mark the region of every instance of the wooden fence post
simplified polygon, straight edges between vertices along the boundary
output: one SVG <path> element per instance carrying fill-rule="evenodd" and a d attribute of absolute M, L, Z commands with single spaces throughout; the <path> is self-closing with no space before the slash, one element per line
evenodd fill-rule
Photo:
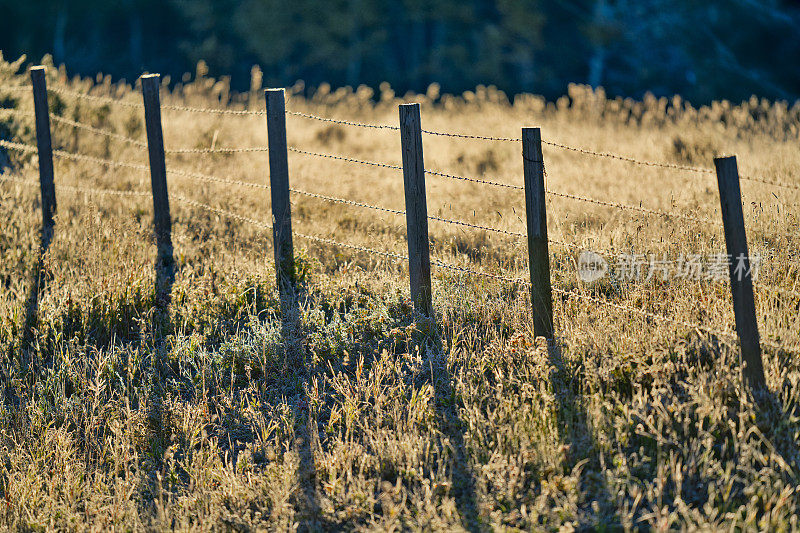
<path fill-rule="evenodd" d="M 168 193 L 159 91 L 160 87 L 160 74 L 149 74 L 141 76 L 145 116 L 145 120 L 154 211 L 154 225 L 160 264 L 172 264 L 171 222 Z"/>
<path fill-rule="evenodd" d="M 553 339 L 554 333 L 547 224 L 544 177 L 544 167 L 540 128 L 522 128 L 522 139 L 523 165 L 527 226 L 529 265 L 531 288 L 531 298 L 535 336 Z"/>
<path fill-rule="evenodd" d="M 755 390 L 766 388 L 754 300 L 750 261 L 746 237 L 738 171 L 736 156 L 714 159 L 720 195 L 721 208 L 727 252 L 730 261 L 729 269 L 736 328 L 741 347 L 742 375 L 745 383 Z"/>
<path fill-rule="evenodd" d="M 54 214 L 56 210 L 56 199 L 54 183 L 54 173 L 48 99 L 44 66 L 33 66 L 30 71 L 32 84 L 35 113 L 35 122 L 37 142 L 42 208 L 43 228 L 46 232 L 54 226 Z"/>
<path fill-rule="evenodd" d="M 282 89 L 269 89 L 265 90 L 269 159 L 271 203 L 272 207 L 273 241 L 277 282 L 281 298 L 292 295 L 295 282 L 295 269 L 292 236 L 290 199 L 285 115 L 285 93 Z"/>
<path fill-rule="evenodd" d="M 410 287 L 411 297 L 417 311 L 428 317 L 433 317 L 432 294 L 430 272 L 430 258 L 424 163 L 421 129 L 420 104 L 400 104 L 399 109 L 404 183 L 409 259 Z"/>

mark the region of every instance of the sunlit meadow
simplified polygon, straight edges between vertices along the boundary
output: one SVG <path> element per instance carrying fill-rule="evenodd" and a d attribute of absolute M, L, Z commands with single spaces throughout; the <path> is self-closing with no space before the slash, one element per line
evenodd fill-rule
<path fill-rule="evenodd" d="M 142 530 L 534 530 L 739 529 L 796 530 L 800 503 L 799 354 L 800 262 L 800 106 L 758 100 L 694 108 L 680 99 L 609 100 L 601 91 L 575 85 L 557 102 L 480 87 L 461 96 L 441 95 L 435 85 L 424 94 L 395 95 L 389 87 L 307 91 L 301 84 L 287 89 L 287 110 L 352 121 L 397 126 L 399 103 L 421 102 L 424 130 L 517 139 L 523 126 L 539 126 L 545 141 L 647 161 L 711 169 L 714 155 L 737 155 L 741 175 L 793 186 L 741 181 L 750 250 L 762 257 L 756 301 L 769 394 L 754 400 L 742 386 L 735 339 L 709 332 L 734 329 L 730 288 L 724 279 L 661 278 L 581 282 L 576 274 L 578 251 L 592 249 L 610 260 L 624 253 L 670 257 L 725 253 L 715 174 L 640 165 L 545 144 L 546 187 L 553 192 L 644 209 L 623 209 L 551 194 L 547 200 L 552 277 L 554 296 L 556 338 L 550 344 L 533 336 L 527 286 L 433 266 L 435 320 L 416 320 L 408 298 L 408 272 L 404 262 L 294 236 L 300 283 L 298 304 L 283 314 L 275 286 L 271 232 L 238 216 L 270 224 L 267 152 L 167 154 L 169 180 L 176 270 L 174 284 L 156 269 L 150 196 L 146 170 L 55 158 L 58 209 L 53 241 L 43 246 L 36 157 L 10 149 L 0 156 L 10 166 L 0 178 L 0 337 L 3 405 L 0 411 L 0 519 L 7 529 Z M 507 231 L 500 233 L 432 220 L 429 224 L 433 258 L 464 268 L 514 279 L 527 278 L 527 242 L 524 195 L 520 190 L 427 175 L 428 214 Z M 405 255 L 405 217 L 293 193 L 294 232 Z M 290 181 L 293 188 L 403 211 L 402 171 L 289 152 Z M 424 135 L 426 169 L 522 186 L 521 143 Z M 402 164 L 398 131 L 350 126 L 287 115 L 288 144 L 302 150 L 394 165 Z M 162 110 L 166 150 L 265 147 L 265 117 Z M 208 78 L 202 63 L 194 75 L 163 82 L 163 105 L 263 111 L 260 73 L 254 69 L 250 94 L 231 94 L 228 81 Z M 142 109 L 51 92 L 51 114 L 145 142 Z M 35 145 L 30 91 L 8 89 L 29 83 L 22 62 L 0 64 L 0 104 L 21 111 L 0 115 L 0 139 Z M 54 148 L 118 162 L 148 165 L 146 148 L 53 120 Z M 138 87 L 101 77 L 80 80 L 50 65 L 48 86 L 140 105 Z M 254 187 L 188 177 L 189 172 L 262 185 Z"/>

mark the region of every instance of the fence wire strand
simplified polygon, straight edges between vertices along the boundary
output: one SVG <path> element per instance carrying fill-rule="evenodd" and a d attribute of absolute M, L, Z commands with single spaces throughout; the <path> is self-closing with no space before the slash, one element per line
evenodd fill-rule
<path fill-rule="evenodd" d="M 391 252 L 387 252 L 361 246 L 339 242 L 332 239 L 302 233 L 293 231 L 292 235 L 314 242 L 347 248 L 397 260 L 408 260 L 408 256 Z M 179 202 L 206 210 L 224 216 L 247 222 L 260 228 L 271 231 L 272 227 L 270 224 L 240 215 L 224 209 L 218 208 L 177 195 L 173 195 Z"/>
<path fill-rule="evenodd" d="M 296 116 L 309 119 L 325 122 L 351 126 L 363 128 L 391 130 L 398 131 L 399 127 L 395 126 L 370 124 L 338 119 L 328 118 L 306 113 L 291 111 L 286 111 L 287 115 Z"/>
<path fill-rule="evenodd" d="M 714 222 L 708 219 L 704 219 L 678 213 L 668 212 L 641 207 L 600 200 L 597 199 L 553 191 L 548 189 L 544 192 L 553 196 L 579 201 L 591 203 L 598 205 L 615 208 L 623 210 L 630 210 L 666 218 L 677 218 L 707 224 L 714 224 Z M 440 172 L 426 169 L 425 173 L 431 175 L 451 179 L 471 182 L 516 190 L 524 190 L 524 187 L 491 180 L 479 179 Z"/>
<path fill-rule="evenodd" d="M 524 187 L 495 181 L 468 177 L 441 172 L 428 169 L 424 169 L 426 174 L 450 179 L 470 182 L 480 184 L 488 185 L 516 190 L 524 190 Z"/>
<path fill-rule="evenodd" d="M 251 218 L 223 209 L 211 206 L 207 204 L 199 202 L 177 194 L 172 193 L 171 196 L 175 198 L 178 202 L 195 207 L 203 209 L 207 211 L 215 213 L 219 215 L 231 218 L 248 223 L 266 230 L 272 230 L 272 225 L 267 223 Z"/>
<path fill-rule="evenodd" d="M 717 329 L 659 314 L 650 312 L 640 308 L 612 302 L 574 291 L 554 287 L 550 289 L 555 293 L 568 297 L 575 297 L 604 307 L 611 308 L 645 317 L 656 321 L 672 323 L 676 325 L 709 333 L 719 337 L 726 337 L 736 341 L 738 337 L 735 331 Z M 446 263 L 439 260 L 432 259 L 431 264 L 450 270 L 465 273 L 469 275 L 476 275 L 509 283 L 530 286 L 530 282 L 520 278 L 512 278 L 475 270 Z M 800 348 L 789 347 L 762 340 L 761 345 L 777 350 L 797 352 Z"/>
<path fill-rule="evenodd" d="M 17 92 L 25 92 L 32 91 L 32 85 L 20 85 L 18 86 L 6 86 L 0 87 L 0 91 Z"/>
<path fill-rule="evenodd" d="M 71 192 L 95 195 L 108 195 L 132 197 L 149 197 L 152 193 L 141 191 L 115 190 L 109 189 L 91 188 L 67 185 L 55 185 L 55 189 Z M 40 182 L 33 180 L 27 180 L 5 176 L 0 176 L 0 181 L 16 183 L 27 186 L 39 188 Z"/>
<path fill-rule="evenodd" d="M 0 108 L 0 116 L 4 115 L 19 116 L 30 118 L 35 118 L 35 113 L 32 111 L 24 111 L 20 109 L 14 108 Z"/>
<path fill-rule="evenodd" d="M 289 190 L 294 193 L 301 195 L 337 203 L 385 212 L 397 215 L 406 215 L 405 211 L 398 210 L 364 203 L 341 198 L 314 193 L 294 188 L 290 188 Z"/>
<path fill-rule="evenodd" d="M 550 195 L 563 198 L 624 210 L 630 210 L 642 213 L 665 218 L 676 218 L 706 224 L 714 225 L 716 223 L 709 219 L 705 219 L 679 213 L 667 212 L 638 206 L 634 206 L 574 195 L 566 193 L 562 193 L 546 189 L 545 192 Z"/>
<path fill-rule="evenodd" d="M 51 114 L 50 117 L 54 122 L 84 130 L 94 134 L 108 137 L 137 147 L 143 149 L 147 149 L 147 143 L 117 133 L 102 129 L 80 122 L 56 115 Z"/>
<path fill-rule="evenodd" d="M 189 148 L 165 149 L 165 154 L 199 154 L 222 153 L 243 153 L 264 152 L 268 152 L 268 147 L 243 147 L 241 148 Z"/>
<path fill-rule="evenodd" d="M 385 212 L 397 215 L 405 215 L 407 211 L 393 209 L 360 202 L 336 197 L 319 194 L 293 188 L 288 189 L 294 193 L 327 201 Z M 433 215 L 428 215 L 428 219 L 448 224 L 469 227 L 475 229 L 487 231 L 517 237 L 526 237 L 527 235 L 523 233 L 496 228 L 489 226 L 474 224 L 464 221 L 445 218 Z"/>
<path fill-rule="evenodd" d="M 521 142 L 521 138 L 497 137 L 480 135 L 460 134 L 421 129 L 421 132 L 424 134 L 454 138 L 466 139 L 481 140 L 504 142 Z"/>
<path fill-rule="evenodd" d="M 193 113 L 206 114 L 234 115 L 239 116 L 261 116 L 266 115 L 266 111 L 239 110 L 224 108 L 205 108 L 167 104 L 162 104 L 161 109 L 173 111 L 188 112 Z"/>
<path fill-rule="evenodd" d="M 47 92 L 57 94 L 64 96 L 111 105 L 115 105 L 135 109 L 143 109 L 144 105 L 141 103 L 130 102 L 120 99 L 109 97 L 93 95 L 59 87 L 48 87 Z"/>
<path fill-rule="evenodd" d="M 384 163 L 367 161 L 343 156 L 307 151 L 295 147 L 289 146 L 287 150 L 300 154 L 317 157 L 343 161 L 365 165 L 390 169 L 395 170 L 403 170 L 401 166 Z"/>
<path fill-rule="evenodd" d="M 207 182 L 240 186 L 264 190 L 269 190 L 269 185 L 258 183 L 239 180 L 233 180 L 196 172 L 167 169 L 167 173 L 170 174 L 183 177 Z"/>
<path fill-rule="evenodd" d="M 602 158 L 613 159 L 637 165 L 705 174 L 714 174 L 714 169 L 669 163 L 642 160 L 610 152 L 596 151 L 552 141 L 542 140 L 545 145 L 585 155 Z M 144 104 L 131 102 L 115 98 L 87 94 L 59 87 L 48 87 L 49 92 L 92 101 L 138 109 L 142 109 Z M 207 108 L 165 104 L 160 107 L 167 110 L 198 113 L 247 116 L 263 116 L 267 111 L 239 110 L 224 108 Z M 400 130 L 397 126 L 373 124 L 323 117 L 304 112 L 286 111 L 287 115 L 296 116 L 326 122 L 371 129 Z M 501 137 L 443 132 L 423 129 L 422 133 L 430 135 L 464 139 L 471 139 L 504 142 L 522 142 L 519 137 Z M 800 185 L 785 183 L 754 176 L 741 175 L 741 180 L 792 190 L 800 190 Z M 13 91 L 28 90 L 30 86 L 4 88 Z M 499 184 L 481 180 L 469 179 L 478 183 L 505 186 L 505 184 Z M 202 153 L 203 152 L 186 151 L 174 151 L 170 153 Z M 458 179 L 464 179 L 461 177 L 449 176 Z"/>
<path fill-rule="evenodd" d="M 100 158 L 83 154 L 79 154 L 68 152 L 61 150 L 53 150 L 53 155 L 58 158 L 89 162 L 101 165 L 106 165 L 111 167 L 124 168 L 147 172 L 149 172 L 149 166 L 134 163 L 122 162 Z M 2 140 L 0 140 L 0 146 L 19 151 L 29 153 L 33 153 L 38 154 L 38 149 L 34 146 Z"/>

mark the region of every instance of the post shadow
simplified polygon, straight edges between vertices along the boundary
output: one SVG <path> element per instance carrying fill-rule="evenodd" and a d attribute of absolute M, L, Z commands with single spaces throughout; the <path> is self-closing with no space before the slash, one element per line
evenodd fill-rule
<path fill-rule="evenodd" d="M 25 306 L 25 319 L 22 331 L 22 350 L 20 354 L 21 362 L 33 372 L 38 366 L 34 358 L 25 356 L 34 340 L 34 331 L 38 323 L 38 311 L 41 294 L 46 290 L 47 278 L 44 265 L 44 260 L 54 237 L 54 226 L 50 224 L 44 224 L 41 230 L 39 248 L 35 265 L 31 273 L 29 290 Z"/>
<path fill-rule="evenodd" d="M 786 402 L 782 399 L 783 393 L 790 393 L 793 385 L 787 376 L 779 386 L 779 390 L 773 391 L 765 384 L 761 387 L 749 391 L 745 389 L 745 393 L 749 396 L 747 400 L 755 412 L 755 423 L 762 432 L 773 444 L 774 452 L 795 472 L 800 472 L 800 453 L 793 441 L 784 445 L 776 440 L 771 433 L 772 428 L 792 427 L 800 416 L 800 403 L 792 401 L 790 394 L 786 394 Z M 793 354 L 778 349 L 774 355 L 784 362 L 792 361 Z M 793 483 L 797 482 L 796 478 Z"/>
<path fill-rule="evenodd" d="M 316 419 L 312 416 L 308 395 L 304 392 L 302 399 L 296 407 L 295 444 L 299 458 L 297 474 L 297 489 L 293 494 L 291 500 L 299 516 L 299 531 L 308 531 L 335 530 L 334 525 L 322 517 L 321 508 L 318 491 L 317 470 L 313 451 L 318 447 L 319 437 Z M 281 337 L 289 365 L 297 365 L 289 371 L 301 373 L 305 383 L 309 383 L 314 371 L 302 352 L 302 331 L 300 301 L 302 289 L 285 277 L 279 276 L 278 281 L 281 285 L 279 292 L 281 312 Z"/>
<path fill-rule="evenodd" d="M 434 390 L 434 403 L 440 429 L 448 438 L 454 452 L 451 475 L 453 485 L 451 489 L 463 527 L 471 533 L 489 530 L 481 521 L 477 493 L 477 485 L 473 470 L 470 465 L 464 437 L 466 432 L 458 412 L 460 402 L 457 397 L 444 348 L 441 335 L 435 324 L 435 319 L 423 317 L 422 321 L 430 321 L 429 325 L 436 329 L 429 355 L 433 374 L 431 380 Z"/>
<path fill-rule="evenodd" d="M 152 438 L 150 445 L 153 458 L 160 469 L 163 463 L 164 453 L 168 444 L 164 435 L 163 404 L 166 382 L 170 369 L 165 360 L 164 347 L 164 339 L 172 328 L 169 310 L 172 299 L 172 289 L 175 279 L 175 265 L 170 234 L 158 234 L 157 256 L 154 267 L 153 312 L 150 332 L 152 343 L 151 373 L 152 381 L 146 419 Z"/>
<path fill-rule="evenodd" d="M 584 437 L 587 441 L 587 452 L 583 458 L 588 460 L 593 467 L 600 467 L 600 457 L 597 450 L 598 444 L 591 431 L 586 410 L 582 404 L 580 396 L 575 391 L 576 386 L 566 371 L 560 347 L 556 342 L 550 340 L 547 345 L 548 359 L 551 368 L 550 381 L 557 404 L 558 419 L 557 424 L 560 441 L 566 444 L 575 445 Z M 609 516 L 601 514 L 596 517 L 597 522 L 593 524 L 581 523 L 577 529 L 581 531 L 594 531 L 599 525 L 612 530 L 621 530 L 622 526 L 616 507 L 604 476 L 602 482 L 592 495 L 597 502 L 601 510 L 611 508 L 615 509 L 613 515 Z M 576 457 L 568 463 L 576 464 L 580 459 Z"/>

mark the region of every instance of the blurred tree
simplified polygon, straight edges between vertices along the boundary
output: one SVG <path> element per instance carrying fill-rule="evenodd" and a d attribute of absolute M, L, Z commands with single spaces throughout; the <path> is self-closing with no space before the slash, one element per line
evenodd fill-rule
<path fill-rule="evenodd" d="M 523 91 L 541 93 L 551 98 L 563 94 L 570 81 L 605 87 L 608 94 L 640 97 L 646 90 L 662 96 L 678 93 L 699 103 L 716 98 L 744 99 L 753 93 L 772 98 L 796 99 L 800 93 L 800 70 L 792 66 L 800 55 L 800 0 L 557 0 L 330 0 L 324 3 L 313 0 L 129 0 L 114 2 L 95 0 L 0 0 L 0 47 L 8 58 L 25 53 L 35 59 L 52 52 L 57 62 L 66 62 L 72 71 L 90 75 L 100 71 L 134 79 L 143 69 L 177 75 L 191 70 L 199 59 L 207 61 L 212 75 L 231 74 L 236 88 L 247 90 L 251 65 L 260 64 L 269 85 L 286 85 L 303 78 L 310 87 L 327 81 L 335 86 L 390 82 L 397 91 L 423 90 L 432 82 L 441 83 L 443 91 L 458 92 L 491 83 L 510 93 Z"/>

